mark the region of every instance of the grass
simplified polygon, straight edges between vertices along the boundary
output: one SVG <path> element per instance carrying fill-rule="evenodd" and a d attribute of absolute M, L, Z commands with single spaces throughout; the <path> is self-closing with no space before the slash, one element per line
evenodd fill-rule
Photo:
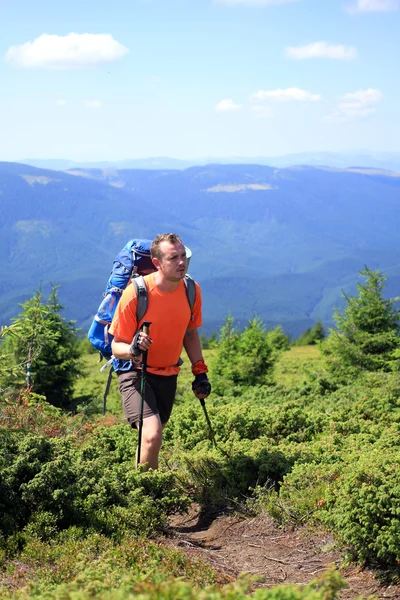
<path fill-rule="evenodd" d="M 100 372 L 100 369 L 105 363 L 104 359 L 101 363 L 98 362 L 99 354 L 86 351 L 82 358 L 82 366 L 84 374 L 76 381 L 74 389 L 74 400 L 83 407 L 88 414 L 101 414 L 103 403 L 103 399 L 109 372 L 109 367 L 106 371 Z M 118 388 L 117 376 L 113 373 L 112 381 L 107 399 L 107 413 L 111 413 L 119 418 L 123 418 L 120 395 Z"/>
<path fill-rule="evenodd" d="M 307 377 L 307 373 L 315 373 L 323 370 L 323 360 L 318 346 L 311 346 L 293 347 L 281 355 L 274 368 L 274 379 L 277 384 L 290 388 L 304 381 Z"/>

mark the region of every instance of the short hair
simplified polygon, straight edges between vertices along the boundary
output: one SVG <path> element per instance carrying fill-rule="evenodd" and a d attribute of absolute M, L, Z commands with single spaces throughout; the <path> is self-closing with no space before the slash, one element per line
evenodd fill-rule
<path fill-rule="evenodd" d="M 151 254 L 151 259 L 156 258 L 161 261 L 162 257 L 162 253 L 160 247 L 160 245 L 164 240 L 173 244 L 180 243 L 184 244 L 181 239 L 177 234 L 173 233 L 164 233 L 157 235 L 154 239 L 151 244 L 150 250 Z"/>

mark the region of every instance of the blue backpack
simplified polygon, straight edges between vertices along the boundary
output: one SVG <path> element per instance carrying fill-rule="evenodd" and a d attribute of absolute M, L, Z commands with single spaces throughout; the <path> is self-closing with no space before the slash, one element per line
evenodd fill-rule
<path fill-rule="evenodd" d="M 143 239 L 134 240 L 129 241 L 116 257 L 113 263 L 113 267 L 104 292 L 104 297 L 99 307 L 88 332 L 88 338 L 94 348 L 99 351 L 102 357 L 109 360 L 112 355 L 111 344 L 113 337 L 107 332 L 111 323 L 117 306 L 123 291 L 128 284 L 131 278 L 148 269 L 154 269 L 150 253 L 151 240 Z"/>

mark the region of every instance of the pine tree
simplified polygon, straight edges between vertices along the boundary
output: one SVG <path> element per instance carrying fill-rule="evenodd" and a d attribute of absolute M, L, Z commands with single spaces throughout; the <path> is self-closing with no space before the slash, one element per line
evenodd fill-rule
<path fill-rule="evenodd" d="M 290 336 L 285 333 L 281 325 L 277 325 L 275 328 L 267 332 L 266 337 L 268 342 L 272 348 L 278 351 L 288 350 L 290 347 Z"/>
<path fill-rule="evenodd" d="M 325 331 L 321 320 L 317 320 L 317 321 L 312 328 L 307 328 L 299 337 L 295 342 L 293 346 L 298 346 L 315 345 L 320 342 L 325 338 Z"/>
<path fill-rule="evenodd" d="M 223 395 L 235 386 L 249 386 L 268 383 L 276 354 L 268 339 L 268 335 L 261 320 L 257 318 L 251 319 L 242 334 L 233 326 L 234 321 L 233 317 L 228 317 L 221 331 L 219 344 L 212 365 L 212 378 L 213 388 L 216 393 Z"/>
<path fill-rule="evenodd" d="M 43 302 L 42 292 L 38 291 L 22 305 L 22 312 L 13 321 L 13 325 L 5 329 L 0 349 L 0 389 L 9 396 L 16 396 L 24 386 L 30 387 L 34 393 L 44 396 L 49 403 L 64 409 L 71 408 L 74 381 L 80 373 L 79 360 L 80 356 L 79 343 L 73 323 L 65 321 L 59 314 L 62 307 L 58 300 L 57 288 L 54 287 L 46 303 Z"/>
<path fill-rule="evenodd" d="M 400 370 L 400 311 L 397 305 L 400 298 L 385 299 L 383 293 L 386 277 L 378 271 L 372 271 L 366 267 L 359 273 L 367 281 L 363 284 L 357 284 L 359 295 L 354 297 L 344 296 L 346 304 L 343 314 L 336 310 L 334 317 L 337 325 L 337 331 L 330 329 L 330 336 L 323 347 L 323 352 L 329 357 L 328 366 L 333 371 L 337 370 L 396 371 Z"/>

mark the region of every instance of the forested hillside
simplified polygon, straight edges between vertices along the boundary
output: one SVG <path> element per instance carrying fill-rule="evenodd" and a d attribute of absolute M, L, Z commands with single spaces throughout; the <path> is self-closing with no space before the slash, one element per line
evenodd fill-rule
<path fill-rule="evenodd" d="M 228 311 L 243 325 L 249 314 L 258 314 L 269 327 L 280 323 L 286 331 L 296 336 L 320 317 L 326 325 L 332 324 L 333 307 L 341 304 L 341 293 L 354 291 L 357 271 L 365 265 L 382 270 L 389 275 L 388 291 L 393 294 L 400 291 L 400 250 L 398 244 L 398 224 L 400 220 L 400 178 L 393 173 L 304 167 L 279 169 L 257 165 L 210 165 L 180 170 L 75 170 L 68 172 L 44 170 L 13 163 L 0 163 L 0 225 L 1 281 L 0 307 L 3 325 L 18 312 L 18 303 L 30 297 L 41 281 L 46 291 L 51 283 L 60 285 L 60 297 L 66 308 L 66 315 L 86 329 L 97 307 L 115 255 L 131 237 L 152 237 L 161 231 L 176 230 L 192 250 L 191 273 L 203 287 L 205 332 L 217 331 Z"/>

